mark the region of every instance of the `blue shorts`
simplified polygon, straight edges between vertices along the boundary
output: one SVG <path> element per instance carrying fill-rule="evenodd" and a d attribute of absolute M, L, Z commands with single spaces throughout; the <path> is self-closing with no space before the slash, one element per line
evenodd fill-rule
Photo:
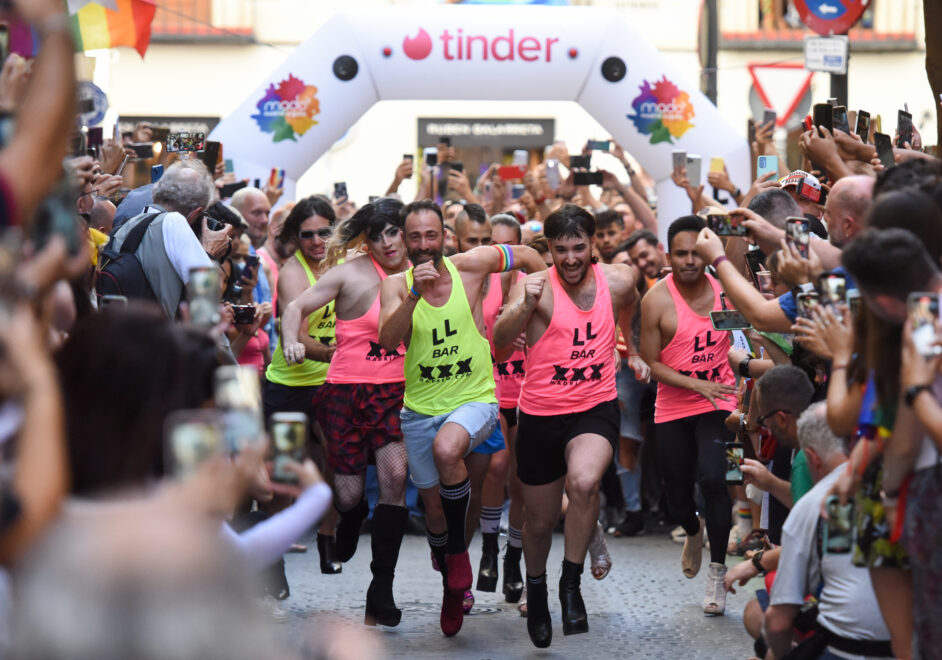
<path fill-rule="evenodd" d="M 497 424 L 494 430 L 487 439 L 473 450 L 474 453 L 489 455 L 494 454 L 506 448 L 505 439 L 501 429 L 500 424 Z"/>
<path fill-rule="evenodd" d="M 470 402 L 449 413 L 435 416 L 422 415 L 404 406 L 400 412 L 401 428 L 405 443 L 412 480 L 419 489 L 432 488 L 439 483 L 439 475 L 434 461 L 433 446 L 435 437 L 442 426 L 449 422 L 458 424 L 466 430 L 470 437 L 469 452 L 488 441 L 495 427 L 499 429 L 498 420 L 498 405 L 493 403 Z M 501 446 L 504 441 L 501 435 Z"/>

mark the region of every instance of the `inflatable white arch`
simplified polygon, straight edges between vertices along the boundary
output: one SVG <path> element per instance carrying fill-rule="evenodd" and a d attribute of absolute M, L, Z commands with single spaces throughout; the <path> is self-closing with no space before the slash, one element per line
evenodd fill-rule
<path fill-rule="evenodd" d="M 673 148 L 703 156 L 702 178 L 705 182 L 709 157 L 723 157 L 733 181 L 750 180 L 749 151 L 745 138 L 721 117 L 717 108 L 611 9 L 579 7 L 490 6 L 441 6 L 424 8 L 372 7 L 358 15 L 339 13 L 330 19 L 289 57 L 266 81 L 214 129 L 211 137 L 224 143 L 227 158 L 234 158 L 241 176 L 266 177 L 272 167 L 284 167 L 288 181 L 294 182 L 377 101 L 392 99 L 575 101 L 587 111 L 658 181 L 660 229 L 663 238 L 670 219 L 689 212 L 689 199 L 670 180 Z"/>

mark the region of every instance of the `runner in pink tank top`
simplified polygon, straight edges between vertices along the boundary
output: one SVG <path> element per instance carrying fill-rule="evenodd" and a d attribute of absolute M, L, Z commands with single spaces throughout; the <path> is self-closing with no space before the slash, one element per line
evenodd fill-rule
<path fill-rule="evenodd" d="M 672 273 L 664 280 L 675 306 L 677 317 L 677 329 L 669 343 L 661 349 L 661 362 L 681 374 L 704 380 L 731 385 L 735 385 L 735 377 L 729 364 L 728 353 L 730 348 L 728 332 L 714 330 L 709 316 L 701 316 L 692 310 L 677 289 Z M 655 413 L 655 422 L 660 423 L 718 409 L 732 412 L 736 407 L 735 399 L 717 399 L 717 407 L 704 397 L 689 389 L 684 389 L 662 382 L 658 383 Z M 705 273 L 706 278 L 713 288 L 714 296 L 713 311 L 722 309 L 720 298 L 721 288 L 715 278 Z"/>
<path fill-rule="evenodd" d="M 328 462 L 334 472 L 335 502 L 341 516 L 336 535 L 339 559 L 346 563 L 355 553 L 361 525 L 369 510 L 363 492 L 368 458 L 375 457 L 380 498 L 373 512 L 371 569 L 374 575 L 366 596 L 365 623 L 398 626 L 401 616 L 392 594 L 393 577 L 408 516 L 404 503 L 407 458 L 399 418 L 404 396 L 403 346 L 390 352 L 379 346 L 378 333 L 381 283 L 388 275 L 405 271 L 410 266 L 402 236 L 401 203 L 388 197 L 362 207 L 354 216 L 339 224 L 328 244 L 326 263 L 335 264 L 351 250 L 365 247 L 367 252 L 328 269 L 312 286 L 287 306 L 283 315 L 283 351 L 289 364 L 304 358 L 304 347 L 297 340 L 302 319 L 331 301 L 335 301 L 337 347 L 330 364 L 326 383 L 315 398 L 315 411 L 327 441 Z"/>
<path fill-rule="evenodd" d="M 569 203 L 547 217 L 544 227 L 554 265 L 548 271 L 528 275 L 514 285 L 493 333 L 496 347 L 509 346 L 525 329 L 527 342 L 526 371 L 520 397 L 516 446 L 517 474 L 523 485 L 527 536 L 525 540 L 528 600 L 527 629 L 532 642 L 540 649 L 551 645 L 553 624 L 549 613 L 546 577 L 546 562 L 565 489 L 570 501 L 565 521 L 565 550 L 559 586 L 564 635 L 588 632 L 588 619 L 581 591 L 581 573 L 590 542 L 597 545 L 600 482 L 613 457 L 619 437 L 619 413 L 615 380 L 615 326 L 632 329 L 638 296 L 635 269 L 623 264 L 595 264 L 591 262 L 596 221 L 588 211 Z M 632 337 L 629 365 L 645 383 L 650 372 L 637 355 L 637 340 Z M 608 571 L 593 572 L 598 580 Z"/>

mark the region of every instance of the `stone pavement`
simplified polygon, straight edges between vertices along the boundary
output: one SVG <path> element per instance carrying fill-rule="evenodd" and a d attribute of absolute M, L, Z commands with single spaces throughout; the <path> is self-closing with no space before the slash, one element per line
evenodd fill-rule
<path fill-rule="evenodd" d="M 565 637 L 562 633 L 557 592 L 563 543 L 561 534 L 555 535 L 548 565 L 550 608 L 555 621 L 552 647 L 544 650 L 533 648 L 515 605 L 504 603 L 502 594 L 475 592 L 476 606 L 456 638 L 446 638 L 440 633 L 439 618 L 442 588 L 440 575 L 432 571 L 425 537 L 407 536 L 404 540 L 393 593 L 404 615 L 397 629 L 368 628 L 362 625 L 366 590 L 369 583 L 370 537 L 363 535 L 356 555 L 337 576 L 320 574 L 315 544 L 310 544 L 308 553 L 286 555 L 287 571 L 292 596 L 281 604 L 292 614 L 286 627 L 295 648 L 315 636 L 316 623 L 333 616 L 346 639 L 375 645 L 370 651 L 362 651 L 358 657 L 382 657 L 381 647 L 390 658 L 447 658 L 476 660 L 506 658 L 570 658 L 578 652 L 585 660 L 597 658 L 750 658 L 751 642 L 742 625 L 742 610 L 759 580 L 729 596 L 725 616 L 707 618 L 700 608 L 709 558 L 705 548 L 703 568 L 694 580 L 686 580 L 680 570 L 681 545 L 673 542 L 664 532 L 650 533 L 633 539 L 606 537 L 614 566 L 604 581 L 592 580 L 587 557 L 582 590 L 589 615 L 590 633 Z M 471 561 L 476 574 L 480 553 L 480 534 L 472 544 Z M 729 558 L 729 566 L 739 559 Z"/>

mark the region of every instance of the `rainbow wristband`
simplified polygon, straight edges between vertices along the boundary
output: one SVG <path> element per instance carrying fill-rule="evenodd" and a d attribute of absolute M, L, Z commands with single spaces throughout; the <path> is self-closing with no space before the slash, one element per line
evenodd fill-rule
<path fill-rule="evenodd" d="M 500 264 L 499 272 L 506 272 L 513 269 L 514 263 L 513 253 L 510 246 L 502 244 L 493 245 L 500 254 L 501 261 Z"/>
<path fill-rule="evenodd" d="M 422 297 L 421 296 L 421 295 L 416 289 L 413 284 L 413 286 L 411 286 L 410 291 L 411 295 L 417 300 Z"/>

